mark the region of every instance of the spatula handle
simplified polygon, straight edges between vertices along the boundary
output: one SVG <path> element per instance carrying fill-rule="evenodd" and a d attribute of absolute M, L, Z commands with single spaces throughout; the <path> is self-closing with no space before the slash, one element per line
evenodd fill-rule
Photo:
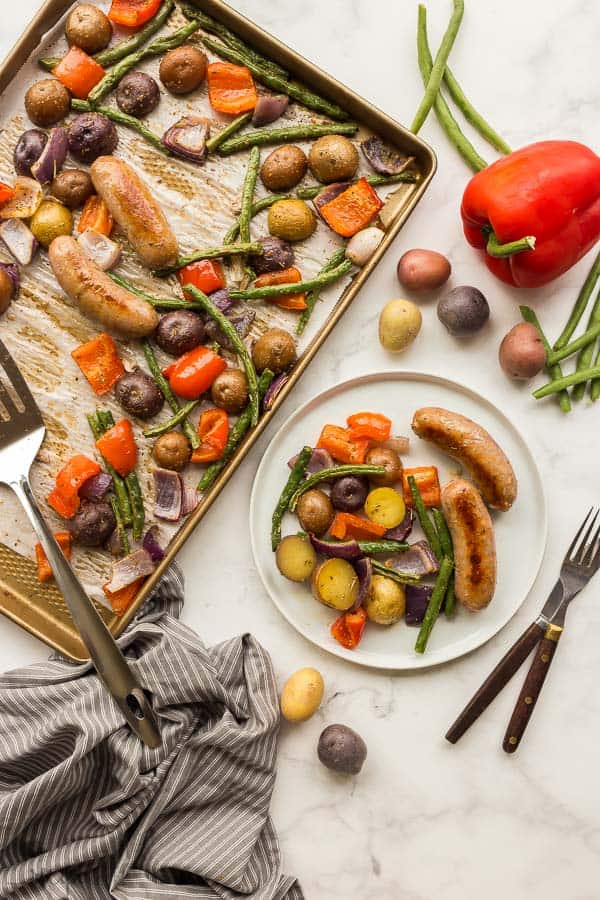
<path fill-rule="evenodd" d="M 522 664 L 543 635 L 545 625 L 536 621 L 520 636 L 500 661 L 465 707 L 448 731 L 445 737 L 450 743 L 456 743 L 501 691 Z"/>
<path fill-rule="evenodd" d="M 10 485 L 20 500 L 47 556 L 57 584 L 70 611 L 76 626 L 99 675 L 119 706 L 126 720 L 144 743 L 153 748 L 160 746 L 161 740 L 153 710 L 144 692 L 141 688 L 117 644 L 71 568 L 39 510 L 28 481 L 24 477 Z"/>

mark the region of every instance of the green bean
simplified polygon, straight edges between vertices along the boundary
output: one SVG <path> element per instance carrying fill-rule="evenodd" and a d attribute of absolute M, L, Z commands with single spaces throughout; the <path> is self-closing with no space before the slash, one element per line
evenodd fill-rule
<path fill-rule="evenodd" d="M 94 108 L 108 94 L 115 89 L 121 79 L 130 71 L 141 63 L 144 59 L 162 54 L 181 45 L 201 27 L 197 21 L 192 21 L 168 35 L 158 38 L 146 46 L 122 58 L 117 64 L 113 66 L 91 91 L 87 99 Z"/>
<path fill-rule="evenodd" d="M 558 350 L 552 350 L 548 356 L 547 360 L 549 365 L 553 365 L 573 355 L 579 351 L 591 350 L 589 357 L 586 361 L 585 369 L 590 367 L 590 359 L 593 354 L 593 347 L 597 337 L 600 335 L 600 320 L 598 320 L 577 338 Z M 575 391 L 573 391 L 573 399 L 582 399 L 579 397 L 575 397 Z"/>
<path fill-rule="evenodd" d="M 454 551 L 452 539 L 444 514 L 440 509 L 433 508 L 432 512 L 434 521 L 439 537 L 443 555 L 454 562 Z M 448 619 L 453 617 L 455 610 L 456 600 L 454 586 L 454 580 L 452 577 L 449 581 L 446 594 L 445 612 Z"/>
<path fill-rule="evenodd" d="M 247 67 L 257 80 L 278 93 L 284 94 L 301 103 L 306 107 L 328 116 L 333 119 L 344 121 L 348 119 L 347 113 L 337 105 L 323 98 L 302 84 L 268 72 L 262 68 L 245 52 L 239 51 L 211 38 L 202 37 L 202 42 L 213 52 L 230 62 Z"/>
<path fill-rule="evenodd" d="M 272 515 L 271 534 L 271 542 L 272 550 L 275 551 L 282 539 L 281 531 L 282 519 L 288 508 L 289 501 L 306 476 L 306 470 L 311 458 L 313 451 L 312 447 L 306 445 L 298 455 L 279 497 Z"/>
<path fill-rule="evenodd" d="M 51 72 L 61 61 L 63 57 L 47 57 L 43 58 L 39 58 L 37 61 L 38 65 L 43 69 Z"/>
<path fill-rule="evenodd" d="M 388 578 L 400 584 L 407 585 L 415 585 L 421 583 L 421 576 L 398 572 L 390 567 L 375 560 L 371 560 L 372 569 L 374 573 Z"/>
<path fill-rule="evenodd" d="M 115 495 L 112 495 L 109 499 L 117 525 L 117 532 L 119 537 L 122 555 L 125 556 L 130 553 L 130 545 L 122 514 L 121 508 Z"/>
<path fill-rule="evenodd" d="M 559 337 L 554 344 L 553 349 L 558 350 L 568 344 L 580 321 L 587 306 L 592 293 L 600 275 L 600 252 L 596 258 L 591 268 L 579 293 L 571 313 L 564 328 Z"/>
<path fill-rule="evenodd" d="M 132 525 L 132 511 L 127 490 L 124 479 L 119 475 L 111 464 L 106 460 L 104 460 L 106 471 L 111 476 L 113 483 L 113 490 L 121 512 L 121 517 L 125 525 Z M 100 422 L 97 413 L 87 415 L 87 420 L 96 442 L 104 433 L 105 429 Z"/>
<path fill-rule="evenodd" d="M 423 501 L 415 480 L 414 475 L 408 475 L 408 482 L 414 509 L 417 515 L 419 522 L 435 556 L 440 561 L 442 557 L 442 549 L 440 540 Z"/>
<path fill-rule="evenodd" d="M 253 146 L 250 152 L 247 169 L 242 190 L 241 202 L 239 220 L 239 225 L 240 241 L 248 243 L 251 241 L 251 232 L 250 227 L 252 206 L 257 182 L 260 164 L 260 150 L 258 146 Z M 251 279 L 255 277 L 254 271 L 248 265 L 244 259 L 244 269 L 248 278 Z M 262 253 L 262 245 L 259 245 L 261 249 Z"/>
<path fill-rule="evenodd" d="M 591 379 L 600 377 L 600 366 L 596 366 L 584 370 L 576 371 L 550 382 L 533 392 L 533 397 L 537 399 L 545 397 L 563 390 L 574 385 L 584 383 Z"/>
<path fill-rule="evenodd" d="M 390 176 L 378 175 L 371 175 L 365 176 L 367 182 L 372 186 L 385 186 L 400 183 L 415 183 L 419 180 L 416 173 L 408 171 L 403 171 L 395 175 Z M 323 184 L 304 188 L 302 188 L 296 191 L 296 195 L 299 199 L 310 200 L 315 198 L 325 187 Z"/>
<path fill-rule="evenodd" d="M 166 276 L 173 273 L 186 266 L 197 261 L 222 258 L 226 256 L 243 255 L 249 254 L 254 255 L 262 254 L 263 250 L 263 245 L 259 242 L 250 242 L 249 240 L 236 243 L 226 243 L 217 246 L 200 249 L 184 256 L 179 257 L 173 266 L 159 270 L 155 273 L 160 277 Z"/>
<path fill-rule="evenodd" d="M 132 470 L 124 479 L 130 502 L 132 513 L 132 533 L 134 540 L 138 540 L 142 537 L 145 518 L 145 513 L 143 500 L 139 483 L 136 473 Z M 97 416 L 101 426 L 106 430 L 108 430 L 116 425 L 111 410 L 97 410 Z"/>
<path fill-rule="evenodd" d="M 353 265 L 350 260 L 346 260 L 333 269 L 319 274 L 309 281 L 261 287 L 244 290 L 236 290 L 230 291 L 231 300 L 245 300 L 274 299 L 284 296 L 308 292 L 325 286 L 348 274 Z"/>
<path fill-rule="evenodd" d="M 486 141 L 500 153 L 507 154 L 511 152 L 511 148 L 489 123 L 485 120 L 468 99 L 450 68 L 446 65 L 444 73 L 444 79 L 450 95 L 464 116 Z"/>
<path fill-rule="evenodd" d="M 132 293 L 142 298 L 154 307 L 160 309 L 193 309 L 195 305 L 193 302 L 182 299 L 174 298 L 157 298 L 149 295 L 127 280 L 113 272 L 106 272 L 113 281 Z"/>
<path fill-rule="evenodd" d="M 252 113 L 248 112 L 237 117 L 215 135 L 207 140 L 206 147 L 208 153 L 215 152 L 222 143 L 240 130 L 243 126 L 249 122 L 252 117 Z"/>
<path fill-rule="evenodd" d="M 159 424 L 147 429 L 143 433 L 146 438 L 156 437 L 172 430 L 185 420 L 188 416 L 198 404 L 200 400 L 192 400 L 187 403 L 166 422 Z"/>
<path fill-rule="evenodd" d="M 315 139 L 325 135 L 340 134 L 352 135 L 357 131 L 358 126 L 352 123 L 342 124 L 309 124 L 284 126 L 272 129 L 268 128 L 256 129 L 229 139 L 221 144 L 218 150 L 219 154 L 224 156 L 256 146 L 261 146 L 267 144 L 293 142 L 301 140 Z"/>
<path fill-rule="evenodd" d="M 166 400 L 171 409 L 175 414 L 180 411 L 181 405 L 170 387 L 169 383 L 163 375 L 161 371 L 152 346 L 148 339 L 142 340 L 142 348 L 151 374 Z M 188 438 L 193 449 L 199 448 L 200 443 L 199 438 L 196 431 L 188 421 L 183 422 L 183 430 Z"/>
<path fill-rule="evenodd" d="M 290 500 L 289 509 L 294 513 L 298 500 L 303 493 L 319 484 L 332 478 L 340 478 L 347 475 L 366 476 L 381 475 L 385 474 L 385 468 L 381 466 L 377 466 L 368 464 L 346 464 L 342 465 L 326 468 L 312 475 L 299 487 Z"/>
<path fill-rule="evenodd" d="M 296 334 L 301 336 L 311 316 L 320 293 L 319 289 L 313 289 L 307 292 L 305 300 L 306 304 L 306 308 L 302 312 L 298 320 L 296 328 Z M 334 270 L 345 260 L 345 246 L 337 249 L 334 253 L 321 269 L 317 277 L 325 275 Z"/>
<path fill-rule="evenodd" d="M 596 402 L 600 397 L 600 379 L 593 379 L 591 383 L 590 397 L 592 402 Z M 593 363 L 594 367 L 600 366 L 600 348 L 599 348 Z"/>
<path fill-rule="evenodd" d="M 357 541 L 362 552 L 366 555 L 375 555 L 387 553 L 398 553 L 406 551 L 409 547 L 409 543 L 393 540 L 382 540 L 378 541 Z"/>
<path fill-rule="evenodd" d="M 582 293 L 588 293 L 590 296 L 596 286 L 600 273 L 600 253 L 599 253 L 586 280 L 582 289 Z M 594 347 L 592 342 L 588 346 L 583 349 L 579 355 L 576 366 L 577 370 L 582 370 L 590 367 L 594 354 Z M 589 318 L 587 330 L 589 334 L 591 328 L 595 325 L 600 324 L 600 292 L 599 290 Z M 574 387 L 571 395 L 573 400 L 577 401 L 582 399 L 585 393 L 586 385 L 581 384 Z"/>
<path fill-rule="evenodd" d="M 224 451 L 220 459 L 209 466 L 204 473 L 198 485 L 199 490 L 204 491 L 210 488 L 220 473 L 233 456 L 236 449 L 250 428 L 252 411 L 249 404 L 240 415 L 231 431 Z M 274 373 L 269 370 L 264 370 L 259 379 L 259 398 L 263 399 L 274 377 Z"/>
<path fill-rule="evenodd" d="M 415 652 L 422 654 L 424 653 L 433 627 L 438 617 L 444 597 L 445 597 L 454 566 L 453 562 L 448 557 L 444 557 L 441 562 L 440 569 L 435 584 L 415 645 Z"/>
<path fill-rule="evenodd" d="M 251 423 L 253 427 L 257 424 L 259 416 L 259 395 L 257 375 L 252 359 L 242 339 L 231 322 L 214 304 L 207 296 L 194 286 L 186 284 L 183 288 L 184 292 L 192 297 L 216 323 L 224 334 L 228 337 L 240 360 L 248 381 L 249 399 L 249 405 L 251 409 Z"/>
<path fill-rule="evenodd" d="M 438 91 L 434 103 L 434 109 L 441 126 L 451 142 L 472 170 L 476 172 L 487 167 L 487 163 L 478 153 L 475 148 L 461 130 L 442 94 Z M 418 11 L 418 32 L 417 36 L 418 62 L 424 84 L 428 85 L 433 67 L 433 63 L 427 37 L 426 7 L 420 3 Z"/>
<path fill-rule="evenodd" d="M 280 200 L 290 199 L 292 195 L 286 194 L 273 194 L 262 198 L 252 205 L 251 216 L 253 218 L 262 211 L 268 208 Z M 225 236 L 222 242 L 226 245 L 233 243 L 239 235 L 239 216 Z"/>
<path fill-rule="evenodd" d="M 416 135 L 426 119 L 438 96 L 445 69 L 446 63 L 460 27 L 464 12 L 464 0 L 453 0 L 454 9 L 449 23 L 426 81 L 426 90 L 413 120 L 410 130 Z"/>
<path fill-rule="evenodd" d="M 539 333 L 540 338 L 548 356 L 553 351 L 545 335 L 535 312 L 530 308 L 526 306 L 520 306 L 520 310 L 523 320 L 535 326 Z M 571 402 L 569 396 L 568 391 L 564 390 L 559 393 L 559 404 L 562 411 L 566 413 L 571 412 Z M 561 365 L 557 364 L 550 366 L 546 363 L 546 369 L 549 373 L 552 381 L 563 376 Z"/>
<path fill-rule="evenodd" d="M 96 106 L 94 107 L 87 101 L 72 99 L 71 104 L 72 109 L 81 112 L 95 111 L 105 116 L 113 121 L 139 133 L 146 141 L 166 156 L 172 156 L 171 152 L 164 146 L 160 137 L 153 132 L 137 118 L 124 113 L 113 107 Z"/>

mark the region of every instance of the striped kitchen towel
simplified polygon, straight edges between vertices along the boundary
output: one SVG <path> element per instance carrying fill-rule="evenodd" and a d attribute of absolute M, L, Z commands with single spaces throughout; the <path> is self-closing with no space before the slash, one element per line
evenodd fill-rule
<path fill-rule="evenodd" d="M 278 701 L 270 658 L 249 634 L 207 649 L 178 618 L 183 602 L 183 580 L 173 567 L 119 642 L 132 663 L 141 684 L 151 691 L 163 742 L 156 751 L 145 747 L 124 723 L 120 712 L 89 665 L 74 666 L 60 657 L 0 676 L 0 897 L 15 900 L 161 900 L 165 898 L 303 900 L 295 879 L 281 874 L 279 846 L 268 812 L 275 774 Z"/>

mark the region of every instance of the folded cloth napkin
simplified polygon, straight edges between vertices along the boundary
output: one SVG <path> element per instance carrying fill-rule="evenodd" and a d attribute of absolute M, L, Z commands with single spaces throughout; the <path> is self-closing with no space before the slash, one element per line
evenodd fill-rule
<path fill-rule="evenodd" d="M 296 880 L 281 874 L 279 846 L 268 812 L 275 775 L 278 700 L 269 656 L 249 634 L 207 649 L 177 618 L 183 604 L 183 580 L 173 567 L 119 642 L 143 686 L 152 693 L 163 742 L 157 750 L 146 748 L 124 723 L 122 715 L 90 665 L 73 665 L 60 657 L 0 676 L 0 897 L 15 900 L 161 900 L 167 898 L 303 900 Z"/>

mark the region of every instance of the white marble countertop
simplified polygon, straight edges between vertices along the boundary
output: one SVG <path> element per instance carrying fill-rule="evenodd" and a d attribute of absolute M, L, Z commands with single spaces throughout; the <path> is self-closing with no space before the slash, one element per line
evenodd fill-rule
<path fill-rule="evenodd" d="M 489 900 L 596 900 L 600 873 L 600 792 L 599 584 L 592 585 L 576 603 L 551 674 L 522 747 L 513 758 L 502 753 L 501 740 L 519 688 L 518 678 L 456 748 L 442 738 L 457 711 L 540 607 L 556 575 L 558 561 L 585 507 L 600 500 L 597 435 L 600 411 L 584 402 L 566 419 L 553 403 L 535 405 L 527 389 L 506 381 L 497 364 L 499 338 L 519 319 L 517 302 L 528 302 L 539 311 L 550 337 L 558 334 L 591 261 L 589 257 L 556 283 L 538 291 L 511 291 L 489 275 L 462 238 L 457 209 L 469 173 L 432 116 L 421 132 L 438 153 L 439 167 L 433 185 L 375 274 L 278 417 L 279 425 L 297 404 L 338 381 L 357 374 L 398 367 L 435 372 L 469 383 L 509 413 L 535 449 L 547 486 L 551 527 L 545 565 L 534 591 L 508 626 L 483 648 L 458 662 L 412 676 L 392 676 L 357 668 L 317 650 L 291 630 L 272 605 L 255 573 L 248 540 L 231 537 L 231 521 L 246 521 L 251 482 L 269 435 L 256 447 L 179 558 L 189 583 L 184 619 L 209 643 L 248 629 L 270 650 L 280 682 L 299 666 L 314 665 L 324 673 L 327 699 L 313 720 L 298 727 L 283 726 L 273 813 L 282 843 L 285 870 L 299 875 L 308 900 L 467 900 L 484 895 Z M 600 106 L 597 73 L 600 10 L 588 0 L 477 3 L 471 0 L 452 58 L 453 68 L 470 95 L 512 146 L 550 137 L 578 139 L 598 149 L 600 142 Z M 415 46 L 417 2 L 342 0 L 264 3 L 257 0 L 235 0 L 233 5 L 401 121 L 409 123 L 422 93 Z M 389 357 L 377 343 L 377 312 L 386 301 L 402 294 L 395 277 L 395 264 L 402 251 L 416 246 L 438 249 L 451 257 L 454 284 L 475 284 L 486 293 L 492 309 L 491 324 L 475 339 L 463 345 L 444 334 L 432 303 L 423 304 L 424 326 L 418 341 L 403 356 Z M 369 745 L 369 758 L 359 778 L 341 781 L 319 765 L 314 748 L 324 724 L 344 721 L 362 733 Z M 5 669 L 45 657 L 44 646 L 4 619 L 0 624 L 0 656 Z M 0 54 L 4 54 L 39 4 L 39 0 L 3 4 Z M 430 36 L 436 47 L 450 12 L 450 0 L 429 0 Z"/>

